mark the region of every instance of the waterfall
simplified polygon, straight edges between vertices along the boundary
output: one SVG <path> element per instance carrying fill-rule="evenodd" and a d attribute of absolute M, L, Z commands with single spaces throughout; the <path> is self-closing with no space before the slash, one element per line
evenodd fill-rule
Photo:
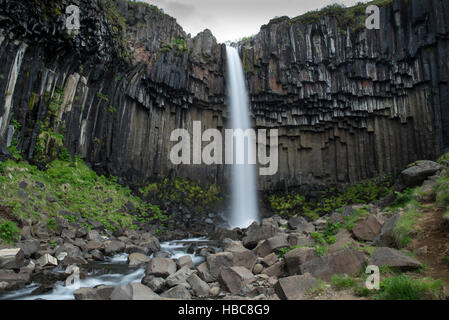
<path fill-rule="evenodd" d="M 256 187 L 256 165 L 249 163 L 249 159 L 246 155 L 251 154 L 255 157 L 255 145 L 246 142 L 244 148 L 236 148 L 236 143 L 234 143 L 233 155 L 235 160 L 243 156 L 245 160 L 243 164 L 238 164 L 234 161 L 232 168 L 232 190 L 231 194 L 232 200 L 232 210 L 231 217 L 229 222 L 232 228 L 239 227 L 243 228 L 248 226 L 253 222 L 258 220 L 257 196 Z M 227 69 L 228 105 L 231 109 L 231 119 L 232 129 L 240 129 L 244 131 L 250 128 L 249 107 L 248 94 L 246 88 L 244 75 L 241 61 L 237 50 L 234 47 L 226 46 L 227 60 Z M 244 151 L 243 155 L 239 154 Z"/>

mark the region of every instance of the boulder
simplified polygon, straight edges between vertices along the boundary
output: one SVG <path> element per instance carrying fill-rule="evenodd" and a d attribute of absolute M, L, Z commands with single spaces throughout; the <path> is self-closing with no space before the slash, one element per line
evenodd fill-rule
<path fill-rule="evenodd" d="M 365 257 L 362 253 L 351 248 L 349 248 L 331 254 L 327 256 L 316 258 L 305 263 L 300 266 L 301 274 L 309 273 L 315 277 L 319 278 L 328 282 L 334 274 L 343 274 L 352 275 L 359 274 L 363 269 L 365 265 Z"/>
<path fill-rule="evenodd" d="M 107 241 L 105 244 L 105 246 L 104 251 L 106 255 L 113 255 L 116 253 L 118 253 L 124 251 L 125 247 L 125 243 L 117 240 L 113 240 L 111 241 Z"/>
<path fill-rule="evenodd" d="M 152 259 L 146 255 L 139 253 L 133 253 L 128 256 L 128 265 L 131 267 L 137 267 L 147 263 Z"/>
<path fill-rule="evenodd" d="M 13 290 L 21 288 L 30 283 L 31 283 L 31 278 L 32 270 L 30 270 L 26 268 L 21 268 L 19 272 L 18 273 L 13 271 L 14 270 L 0 270 L 0 283 L 5 283 L 8 285 L 5 285 L 5 289 L 9 290 Z"/>
<path fill-rule="evenodd" d="M 264 274 L 270 277 L 281 277 L 284 273 L 284 264 L 282 261 L 278 261 L 278 262 L 269 267 L 264 270 L 263 270 L 262 274 Z"/>
<path fill-rule="evenodd" d="M 110 299 L 113 300 L 154 300 L 160 297 L 149 288 L 142 284 L 138 283 L 130 283 L 123 286 L 117 287 L 112 291 Z"/>
<path fill-rule="evenodd" d="M 253 267 L 256 262 L 257 258 L 255 254 L 250 250 L 244 248 L 242 251 L 236 252 L 233 253 L 233 265 L 236 266 L 241 266 L 246 268 L 251 271 Z"/>
<path fill-rule="evenodd" d="M 96 250 L 102 250 L 104 247 L 103 243 L 93 240 L 89 240 L 85 247 L 87 251 Z"/>
<path fill-rule="evenodd" d="M 382 228 L 382 224 L 378 221 L 374 215 L 369 215 L 367 218 L 355 224 L 354 229 L 353 227 L 352 232 L 355 238 L 362 241 L 373 241 L 380 233 Z"/>
<path fill-rule="evenodd" d="M 284 255 L 284 260 L 287 271 L 289 275 L 293 275 L 300 274 L 300 266 L 305 263 L 318 257 L 317 253 L 315 248 L 301 247 L 302 248 L 297 248 L 289 252 Z"/>
<path fill-rule="evenodd" d="M 277 255 L 275 253 L 271 253 L 263 258 L 262 263 L 264 266 L 269 267 L 276 263 L 279 260 Z"/>
<path fill-rule="evenodd" d="M 72 229 L 65 229 L 63 230 L 62 230 L 61 234 L 61 238 L 66 239 L 72 239 L 76 238 L 76 231 Z"/>
<path fill-rule="evenodd" d="M 208 284 L 204 281 L 202 280 L 194 273 L 187 278 L 187 281 L 190 285 L 192 289 L 195 296 L 200 297 L 208 296 L 210 288 Z"/>
<path fill-rule="evenodd" d="M 278 228 L 270 224 L 264 224 L 260 225 L 255 222 L 249 226 L 246 232 L 246 236 L 243 239 L 243 244 L 246 248 L 251 249 L 257 246 L 260 240 L 265 240 L 274 236 L 279 232 Z"/>
<path fill-rule="evenodd" d="M 264 257 L 269 254 L 273 252 L 278 253 L 281 248 L 285 248 L 290 246 L 287 235 L 277 235 L 261 242 L 261 244 L 256 247 L 255 250 L 256 254 L 262 257 Z"/>
<path fill-rule="evenodd" d="M 214 280 L 216 280 L 222 268 L 229 267 L 233 266 L 233 254 L 229 252 L 219 252 L 221 253 L 213 254 L 209 255 L 207 258 L 208 269 L 210 274 Z"/>
<path fill-rule="evenodd" d="M 318 280 L 308 273 L 303 275 L 297 275 L 279 279 L 274 288 L 276 293 L 280 299 L 287 300 L 304 300 L 306 295 L 308 291 L 318 286 L 319 283 Z"/>
<path fill-rule="evenodd" d="M 168 287 L 173 287 L 175 286 L 186 282 L 188 277 L 189 277 L 195 272 L 186 266 L 180 269 L 167 277 L 165 282 Z"/>
<path fill-rule="evenodd" d="M 338 251 L 340 251 L 344 249 L 354 247 L 356 243 L 356 242 L 352 237 L 351 233 L 346 229 L 342 229 L 336 234 L 335 239 L 335 243 L 332 244 L 329 249 L 330 253 L 334 253 Z"/>
<path fill-rule="evenodd" d="M 109 300 L 112 293 L 115 288 L 115 287 L 108 286 L 102 285 L 100 285 L 93 288 L 81 288 L 75 291 L 74 294 L 75 300 Z"/>
<path fill-rule="evenodd" d="M 147 276 L 142 279 L 142 284 L 143 284 L 147 286 L 153 291 L 156 293 L 162 293 L 165 286 L 165 281 L 163 278 L 151 276 Z"/>
<path fill-rule="evenodd" d="M 54 257 L 47 253 L 48 254 L 45 254 L 38 259 L 37 262 L 41 267 L 52 266 L 57 266 L 58 264 L 58 260 Z M 64 259 L 65 260 L 67 257 Z"/>
<path fill-rule="evenodd" d="M 315 231 L 315 226 L 311 223 L 307 221 L 304 217 L 298 216 L 293 216 L 295 217 L 290 218 L 288 222 L 289 227 L 292 229 L 296 230 L 297 232 L 309 234 Z"/>
<path fill-rule="evenodd" d="M 23 265 L 24 261 L 24 251 L 20 248 L 15 248 L 11 249 L 1 249 L 0 252 L 0 269 L 17 269 L 21 267 Z"/>
<path fill-rule="evenodd" d="M 252 268 L 254 274 L 260 274 L 263 270 L 264 269 L 262 264 L 256 264 L 253 268 L 253 270 Z"/>
<path fill-rule="evenodd" d="M 161 297 L 172 299 L 190 300 L 191 299 L 191 295 L 188 289 L 183 285 L 178 285 L 174 287 L 161 294 Z"/>
<path fill-rule="evenodd" d="M 398 268 L 404 271 L 417 269 L 423 266 L 421 263 L 415 259 L 395 249 L 383 247 L 376 249 L 369 259 L 369 265 L 375 265 L 379 267 L 385 266 Z"/>
<path fill-rule="evenodd" d="M 433 161 L 426 160 L 424 161 L 418 161 L 413 165 L 401 172 L 399 179 L 401 186 L 399 190 L 420 185 L 429 177 L 433 175 L 439 171 L 443 169 L 443 166 Z"/>
<path fill-rule="evenodd" d="M 239 294 L 245 286 L 254 280 L 254 276 L 251 271 L 243 267 L 226 267 L 221 270 L 219 276 L 219 282 L 232 294 Z"/>
<path fill-rule="evenodd" d="M 401 213 L 396 214 L 386 221 L 382 228 L 380 233 L 374 240 L 375 245 L 379 247 L 397 247 L 396 240 L 393 232 L 395 227 L 397 223 L 401 217 Z"/>
<path fill-rule="evenodd" d="M 37 240 L 27 240 L 17 244 L 18 247 L 22 249 L 25 257 L 28 258 L 29 258 L 35 255 L 40 249 L 40 241 L 36 239 Z"/>
<path fill-rule="evenodd" d="M 198 274 L 201 279 L 208 283 L 215 281 L 214 277 L 210 274 L 207 262 L 205 262 L 197 266 Z"/>
<path fill-rule="evenodd" d="M 102 236 L 100 234 L 97 230 L 92 230 L 87 233 L 87 240 L 89 241 L 93 241 L 102 242 L 103 240 Z"/>
<path fill-rule="evenodd" d="M 155 253 L 161 250 L 159 241 L 155 236 L 148 238 L 144 241 L 139 243 L 139 246 L 142 247 L 147 248 L 149 253 Z"/>
<path fill-rule="evenodd" d="M 301 233 L 292 233 L 288 235 L 288 241 L 291 247 L 292 246 L 315 246 L 315 242 L 314 239 Z"/>
<path fill-rule="evenodd" d="M 145 247 L 136 246 L 136 245 L 129 244 L 125 246 L 125 252 L 129 254 L 135 253 L 139 253 L 144 255 L 148 255 L 149 253 L 149 249 Z"/>
<path fill-rule="evenodd" d="M 98 250 L 93 250 L 89 253 L 91 254 L 93 259 L 97 261 L 105 261 L 105 260 L 104 256 L 102 252 Z"/>
<path fill-rule="evenodd" d="M 176 272 L 176 264 L 172 259 L 166 258 L 152 258 L 148 264 L 147 265 L 146 270 L 146 274 L 149 275 L 153 275 L 153 276 L 165 278 L 172 274 Z"/>
<path fill-rule="evenodd" d="M 178 269 L 180 269 L 186 266 L 186 267 L 190 268 L 194 268 L 194 265 L 192 259 L 190 255 L 186 255 L 178 258 L 176 262 Z"/>

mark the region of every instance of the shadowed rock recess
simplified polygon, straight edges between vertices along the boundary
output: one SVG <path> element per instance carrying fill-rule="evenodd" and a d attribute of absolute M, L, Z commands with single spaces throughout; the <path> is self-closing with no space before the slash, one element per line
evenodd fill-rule
<path fill-rule="evenodd" d="M 192 121 L 201 119 L 203 128 L 226 129 L 228 121 L 225 82 L 225 46 L 218 43 L 208 29 L 193 38 L 185 33 L 175 20 L 153 6 L 121 0 L 35 1 L 0 0 L 0 102 L 0 135 L 3 146 L 13 137 L 17 142 L 17 149 L 34 161 L 51 160 L 53 150 L 64 144 L 71 154 L 79 154 L 98 171 L 115 175 L 135 186 L 152 177 L 179 175 L 203 182 L 228 183 L 229 168 L 218 165 L 173 165 L 169 159 L 169 152 L 174 143 L 169 141 L 171 130 L 184 127 L 192 133 Z M 415 160 L 435 158 L 449 143 L 449 111 L 448 106 L 449 48 L 449 2 L 441 0 L 395 0 L 381 8 L 381 31 L 358 28 L 355 20 L 346 25 L 339 16 L 321 16 L 315 20 L 278 18 L 263 26 L 257 35 L 239 43 L 250 94 L 252 118 L 256 128 L 279 128 L 279 172 L 273 176 L 259 177 L 259 189 L 271 189 L 286 184 L 290 186 L 350 182 L 388 173 L 396 173 Z M 73 3 L 81 8 L 81 28 L 78 34 L 68 35 L 65 25 L 65 8 Z M 18 124 L 13 134 L 12 119 Z"/>

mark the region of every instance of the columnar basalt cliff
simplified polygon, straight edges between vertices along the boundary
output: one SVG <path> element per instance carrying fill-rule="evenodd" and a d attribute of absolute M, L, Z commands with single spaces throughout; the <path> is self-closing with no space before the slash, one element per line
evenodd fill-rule
<path fill-rule="evenodd" d="M 211 32 L 206 30 L 193 38 L 185 33 L 175 20 L 154 7 L 124 0 L 31 1 L 0 0 L 0 101 L 4 102 L 0 114 L 0 135 L 3 146 L 13 144 L 28 159 L 39 163 L 52 158 L 63 145 L 73 154 L 79 154 L 97 170 L 119 176 L 126 182 L 137 185 L 152 177 L 178 175 L 209 183 L 214 181 L 223 184 L 228 182 L 228 168 L 220 165 L 173 165 L 169 159 L 171 130 L 184 127 L 192 132 L 192 120 L 201 120 L 203 128 L 227 128 L 225 73 L 225 46 L 217 43 Z M 448 1 L 395 0 L 381 9 L 381 30 L 368 30 L 358 27 L 358 19 L 346 21 L 339 16 L 323 15 L 314 20 L 279 18 L 262 27 L 259 34 L 239 44 L 249 86 L 255 127 L 280 129 L 279 170 L 275 176 L 259 177 L 259 188 L 264 189 L 274 188 L 282 184 L 293 185 L 352 182 L 365 178 L 397 171 L 414 160 L 436 157 L 449 142 L 448 76 L 449 72 L 448 40 L 449 26 L 444 17 L 449 15 Z M 81 8 L 81 30 L 69 35 L 65 26 L 65 8 L 72 2 Z"/>

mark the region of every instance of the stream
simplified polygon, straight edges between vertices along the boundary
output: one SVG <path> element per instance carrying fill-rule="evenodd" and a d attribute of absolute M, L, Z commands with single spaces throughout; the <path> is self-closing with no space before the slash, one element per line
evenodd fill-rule
<path fill-rule="evenodd" d="M 54 289 L 50 292 L 42 294 L 32 294 L 41 285 L 34 282 L 19 290 L 8 292 L 0 297 L 0 300 L 33 300 L 37 299 L 52 300 L 74 300 L 74 292 L 80 288 L 88 287 L 89 288 L 100 285 L 115 286 L 120 286 L 135 282 L 140 282 L 145 274 L 145 267 L 133 268 L 128 267 L 127 259 L 129 254 L 123 253 L 116 255 L 104 262 L 89 263 L 88 271 L 86 279 L 82 279 L 76 284 L 67 288 L 63 282 L 58 282 L 54 285 Z M 201 236 L 201 238 L 195 238 L 169 241 L 161 243 L 161 251 L 169 253 L 169 258 L 176 259 L 185 255 L 190 255 L 195 266 L 203 262 L 205 258 L 194 253 L 192 254 L 187 253 L 188 249 L 193 243 L 197 249 L 205 247 L 211 247 L 211 240 Z M 57 267 L 52 272 L 60 273 L 64 273 L 64 269 Z"/>

